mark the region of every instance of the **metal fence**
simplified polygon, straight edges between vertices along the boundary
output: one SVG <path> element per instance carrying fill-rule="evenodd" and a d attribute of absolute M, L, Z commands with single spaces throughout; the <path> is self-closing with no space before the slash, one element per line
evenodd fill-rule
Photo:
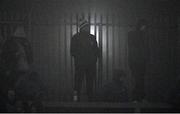
<path fill-rule="evenodd" d="M 130 74 L 128 66 L 127 56 L 127 33 L 134 28 L 131 26 L 134 24 L 136 19 L 132 19 L 133 15 L 126 15 L 119 13 L 120 9 L 116 10 L 117 9 L 111 10 L 112 6 L 108 9 L 103 9 L 102 11 L 96 10 L 82 10 L 84 11 L 76 10 L 66 10 L 65 6 L 60 9 L 57 8 L 57 4 L 53 4 L 53 6 L 49 7 L 45 7 L 41 11 L 39 8 L 30 12 L 21 12 L 21 13 L 1 11 L 0 14 L 1 35 L 2 35 L 4 39 L 10 35 L 11 35 L 17 25 L 22 25 L 27 26 L 27 39 L 31 42 L 33 50 L 34 56 L 34 70 L 38 71 L 49 93 L 47 98 L 57 100 L 70 99 L 71 95 L 69 98 L 65 98 L 72 93 L 73 89 L 74 73 L 74 65 L 72 57 L 70 55 L 70 42 L 73 35 L 79 31 L 78 26 L 78 20 L 81 15 L 85 15 L 86 19 L 90 22 L 91 26 L 91 34 L 94 34 L 95 36 L 101 51 L 101 56 L 98 61 L 97 66 L 96 89 L 101 87 L 105 84 L 111 81 L 115 69 L 124 70 L 128 75 L 128 85 L 131 92 L 133 84 L 133 80 Z M 151 72 L 156 72 L 157 69 L 156 64 L 160 64 L 162 63 L 155 63 L 161 60 L 162 55 L 160 55 L 162 51 L 167 49 L 165 45 L 169 45 L 169 36 L 167 35 L 170 29 L 162 29 L 163 27 L 167 28 L 172 25 L 173 19 L 168 15 L 163 15 L 147 14 L 150 16 L 146 18 L 148 18 L 155 26 L 151 28 L 151 32 L 152 36 L 151 41 L 152 58 Z M 157 73 L 151 73 L 152 77 Z M 162 40 L 164 45 L 158 45 L 162 43 Z M 159 25 L 162 27 L 159 27 L 155 25 Z M 28 18 L 24 18 L 28 15 Z M 150 77 L 146 78 L 150 80 Z M 159 22 L 163 23 L 160 25 Z M 99 7 L 95 5 L 94 7 Z M 161 71 L 164 69 L 162 67 Z M 169 53 L 171 53 L 169 49 Z"/>
<path fill-rule="evenodd" d="M 74 74 L 74 66 L 73 59 L 70 55 L 70 43 L 72 36 L 78 32 L 78 22 L 79 18 L 83 13 L 76 14 L 70 13 L 64 13 L 59 20 L 60 22 L 57 24 L 32 24 L 32 36 L 34 43 L 38 45 L 32 47 L 36 47 L 35 52 L 35 56 L 39 57 L 42 59 L 36 62 L 40 64 L 39 68 L 45 73 L 42 73 L 44 76 L 48 74 L 53 77 L 58 79 L 57 86 L 60 86 L 57 91 L 72 90 L 73 86 Z M 91 24 L 91 34 L 95 34 L 98 45 L 101 51 L 101 56 L 98 61 L 97 65 L 97 69 L 96 88 L 102 87 L 105 84 L 111 81 L 113 74 L 113 70 L 116 69 L 127 70 L 127 54 L 126 47 L 127 49 L 126 40 L 128 27 L 124 26 L 120 26 L 117 21 L 113 20 L 113 15 L 102 14 L 92 13 L 89 12 L 84 14 L 86 18 Z M 39 44 L 40 42 L 43 47 L 38 51 L 36 50 Z M 38 36 L 36 34 L 44 34 Z M 39 39 L 39 43 L 37 43 L 37 39 Z M 119 17 L 117 14 L 115 18 Z M 35 33 L 38 31 L 40 33 Z M 48 69 L 46 66 L 49 66 Z M 42 45 L 46 43 L 46 45 Z M 47 63 L 49 60 L 49 64 Z"/>

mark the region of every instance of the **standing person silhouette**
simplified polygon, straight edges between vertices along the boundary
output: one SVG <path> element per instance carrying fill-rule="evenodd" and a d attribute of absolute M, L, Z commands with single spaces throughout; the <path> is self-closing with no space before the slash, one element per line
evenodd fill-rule
<path fill-rule="evenodd" d="M 24 26 L 20 25 L 18 25 L 12 35 L 9 35 L 4 43 L 2 47 L 1 57 L 0 64 L 1 82 L 2 82 L 1 85 L 3 88 L 3 92 L 7 100 L 7 104 L 10 103 L 11 105 L 15 105 L 16 97 L 15 85 L 20 78 L 30 73 L 31 71 L 31 66 L 33 63 L 33 55 L 32 48 L 29 41 L 28 40 L 26 35 L 26 31 L 24 30 Z M 11 108 L 7 109 L 8 111 L 12 109 Z"/>
<path fill-rule="evenodd" d="M 142 19 L 140 20 L 138 20 L 138 22 L 134 31 L 129 32 L 128 37 L 128 53 L 129 65 L 133 78 L 134 76 L 135 82 L 135 86 L 133 94 L 133 100 L 137 102 L 140 101 L 145 100 L 144 97 L 145 97 L 144 84 L 145 77 L 147 66 L 147 64 L 149 60 L 149 45 L 147 31 L 147 25 L 146 20 Z"/>
<path fill-rule="evenodd" d="M 74 92 L 77 93 L 77 97 L 78 101 L 80 100 L 79 96 L 80 96 L 83 80 L 86 79 L 86 88 L 88 99 L 88 101 L 91 101 L 93 98 L 93 93 L 94 83 L 96 76 L 96 64 L 98 57 L 99 53 L 99 49 L 97 43 L 96 38 L 95 36 L 90 34 L 90 23 L 88 23 L 85 19 L 81 19 L 79 23 L 80 23 L 79 26 L 80 32 L 79 32 L 72 37 L 71 41 L 71 45 L 70 49 L 71 55 L 74 59 L 75 71 L 75 77 L 74 88 Z"/>

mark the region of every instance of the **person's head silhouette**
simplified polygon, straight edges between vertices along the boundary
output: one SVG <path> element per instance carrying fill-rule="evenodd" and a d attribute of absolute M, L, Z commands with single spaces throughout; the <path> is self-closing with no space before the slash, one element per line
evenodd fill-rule
<path fill-rule="evenodd" d="M 79 26 L 80 32 L 85 32 L 90 33 L 90 23 L 86 20 L 83 18 L 82 17 L 79 21 Z"/>

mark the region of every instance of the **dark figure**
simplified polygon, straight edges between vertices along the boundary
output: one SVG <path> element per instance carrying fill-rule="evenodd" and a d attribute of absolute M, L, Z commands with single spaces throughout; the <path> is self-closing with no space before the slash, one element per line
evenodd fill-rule
<path fill-rule="evenodd" d="M 132 75 L 135 79 L 135 85 L 133 97 L 134 97 L 133 100 L 138 101 L 139 101 L 143 100 L 145 96 L 144 87 L 144 81 L 146 70 L 147 63 L 149 60 L 149 49 L 147 33 L 146 28 L 147 27 L 146 22 L 145 20 L 139 20 L 137 24 L 136 29 L 133 31 L 129 32 L 128 37 L 128 53 L 129 65 Z"/>
<path fill-rule="evenodd" d="M 84 20 L 82 20 L 80 24 L 80 32 L 76 34 L 72 37 L 71 44 L 71 56 L 75 57 L 74 58 L 75 66 L 75 82 L 74 89 L 77 93 L 78 97 L 79 97 L 81 91 L 82 85 L 84 78 L 86 79 L 86 84 L 88 99 L 91 100 L 93 95 L 93 88 L 94 82 L 96 75 L 96 64 L 98 56 L 99 50 L 96 40 L 96 38 L 95 36 L 90 34 L 90 26 L 88 22 Z"/>
<path fill-rule="evenodd" d="M 96 91 L 97 95 L 97 101 L 104 102 L 128 102 L 129 99 L 128 94 L 126 83 L 125 84 L 126 79 L 126 75 L 124 71 L 118 70 L 113 71 L 116 73 L 114 74 L 112 82 L 109 83 L 104 85 L 101 89 L 100 87 L 100 91 L 99 89 L 97 93 Z"/>
<path fill-rule="evenodd" d="M 1 92 L 4 97 L 6 100 L 7 104 L 9 104 L 7 107 L 7 111 L 13 111 L 12 107 L 15 107 L 14 101 L 9 96 L 9 94 L 13 93 L 16 97 L 15 89 L 15 85 L 18 79 L 25 74 L 30 71 L 30 67 L 33 61 L 32 56 L 32 52 L 31 47 L 29 42 L 26 38 L 26 35 L 23 27 L 17 27 L 17 28 L 12 36 L 7 37 L 6 41 L 3 44 L 1 53 L 0 64 L 0 74 L 1 78 L 0 82 L 1 86 Z M 12 96 L 11 94 L 10 96 Z M 12 101 L 14 102 L 11 102 Z"/>
<path fill-rule="evenodd" d="M 3 45 L 2 49 L 0 65 L 1 65 L 0 67 L 1 77 L 3 80 L 4 88 L 6 87 L 5 91 L 3 91 L 7 93 L 11 88 L 11 90 L 14 88 L 15 84 L 18 79 L 18 77 L 23 75 L 24 73 L 29 71 L 30 69 L 30 67 L 33 61 L 32 56 L 32 52 L 31 47 L 29 42 L 25 37 L 25 33 L 23 28 L 22 27 L 18 27 L 20 28 L 17 28 L 13 36 L 7 38 L 7 39 Z"/>

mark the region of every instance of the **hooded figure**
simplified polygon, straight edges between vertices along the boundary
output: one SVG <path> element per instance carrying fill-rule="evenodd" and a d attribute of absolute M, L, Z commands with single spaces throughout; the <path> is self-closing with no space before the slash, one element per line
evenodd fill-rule
<path fill-rule="evenodd" d="M 99 53 L 99 49 L 97 43 L 96 38 L 95 36 L 90 34 L 90 25 L 86 20 L 82 19 L 81 19 L 79 24 L 80 32 L 79 32 L 72 37 L 71 41 L 71 45 L 70 49 L 71 55 L 74 59 L 75 67 L 75 82 L 74 89 L 78 96 L 79 97 L 82 86 L 82 83 L 85 77 L 86 80 L 86 87 L 87 93 L 89 100 L 91 100 L 93 95 L 93 90 L 94 82 L 96 75 L 96 64 Z"/>

